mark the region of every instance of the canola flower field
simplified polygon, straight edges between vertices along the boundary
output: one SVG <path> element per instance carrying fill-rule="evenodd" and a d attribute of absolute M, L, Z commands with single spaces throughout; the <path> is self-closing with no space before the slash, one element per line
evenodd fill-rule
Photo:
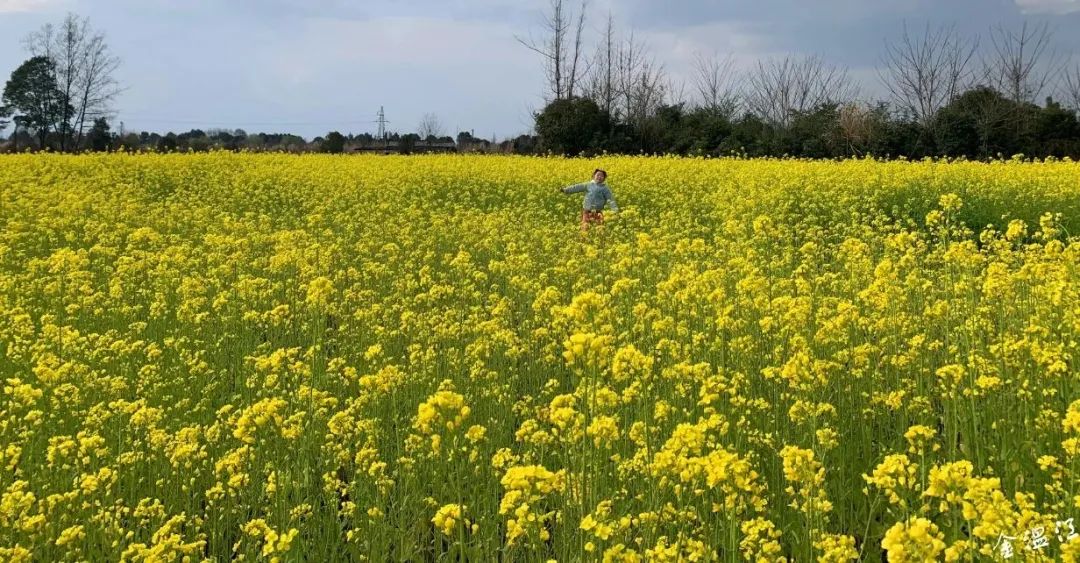
<path fill-rule="evenodd" d="M 0 560 L 9 561 L 738 561 L 1080 560 L 1080 367 L 1080 165 L 1069 162 L 881 162 L 604 157 L 597 160 L 466 156 L 298 156 L 215 153 L 207 155 L 0 156 Z M 584 238 L 579 231 L 580 196 L 563 196 L 556 188 L 586 180 L 597 165 L 604 167 L 624 212 Z"/>

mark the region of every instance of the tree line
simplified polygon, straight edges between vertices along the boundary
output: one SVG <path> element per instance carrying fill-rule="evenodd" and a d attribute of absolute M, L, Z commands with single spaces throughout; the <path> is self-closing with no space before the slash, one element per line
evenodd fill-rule
<path fill-rule="evenodd" d="M 668 153 L 695 155 L 791 156 L 825 158 L 867 155 L 918 158 L 929 156 L 983 158 L 1015 155 L 1080 158 L 1080 65 L 1055 48 L 1052 29 L 1047 24 L 991 27 L 984 37 L 962 35 L 952 25 L 929 25 L 913 31 L 905 25 L 898 37 L 885 40 L 877 69 L 882 99 L 869 99 L 847 70 L 814 54 L 762 59 L 747 68 L 736 68 L 734 55 L 696 55 L 691 76 L 684 80 L 670 75 L 631 30 L 621 38 L 610 14 L 595 46 L 583 43 L 587 4 L 585 0 L 572 12 L 566 0 L 550 0 L 539 37 L 517 38 L 524 46 L 540 55 L 546 77 L 545 106 L 535 114 L 536 151 L 566 154 L 625 153 Z"/>

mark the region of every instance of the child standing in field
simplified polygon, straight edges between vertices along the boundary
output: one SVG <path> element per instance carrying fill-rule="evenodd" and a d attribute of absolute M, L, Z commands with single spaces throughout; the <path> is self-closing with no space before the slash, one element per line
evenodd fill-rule
<path fill-rule="evenodd" d="M 568 194 L 585 192 L 581 221 L 581 229 L 584 234 L 590 224 L 595 224 L 599 225 L 603 223 L 603 209 L 606 204 L 610 204 L 612 211 L 617 213 L 619 210 L 612 192 L 605 182 L 607 175 L 606 171 L 598 168 L 594 172 L 591 182 L 577 184 L 560 188 L 561 193 Z"/>

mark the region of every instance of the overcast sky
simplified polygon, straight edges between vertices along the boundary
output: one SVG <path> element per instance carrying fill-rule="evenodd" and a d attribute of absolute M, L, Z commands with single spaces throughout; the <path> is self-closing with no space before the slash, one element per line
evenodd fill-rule
<path fill-rule="evenodd" d="M 116 102 L 116 117 L 128 130 L 183 131 L 193 128 L 242 128 L 248 131 L 293 132 L 309 138 L 334 129 L 347 133 L 374 131 L 376 112 L 383 105 L 392 131 L 414 131 L 425 112 L 437 114 L 447 134 L 470 129 L 482 137 L 515 135 L 531 130 L 531 112 L 542 106 L 543 76 L 541 59 L 515 41 L 515 35 L 539 37 L 546 0 L 0 0 L 0 81 L 26 58 L 21 39 L 47 22 L 59 22 L 69 10 L 90 18 L 91 26 L 106 33 L 110 46 L 123 62 L 117 76 L 127 89 Z M 833 63 L 847 65 L 869 97 L 881 93 L 874 72 L 885 38 L 897 36 L 903 25 L 919 28 L 929 22 L 955 24 L 963 33 L 986 35 L 990 25 L 1049 21 L 1055 30 L 1056 48 L 1062 53 L 1080 53 L 1080 0 L 668 0 L 589 0 L 588 43 L 596 41 L 609 10 L 622 32 L 632 29 L 672 76 L 688 78 L 695 53 L 731 53 L 739 65 L 747 66 L 759 58 L 789 54 L 820 54 Z"/>

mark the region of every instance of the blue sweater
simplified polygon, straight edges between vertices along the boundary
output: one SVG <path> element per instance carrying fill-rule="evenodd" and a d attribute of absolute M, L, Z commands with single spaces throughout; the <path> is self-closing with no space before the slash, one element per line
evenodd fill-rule
<path fill-rule="evenodd" d="M 562 188 L 562 193 L 569 194 L 582 192 L 586 193 L 583 203 L 583 210 L 598 211 L 603 209 L 605 204 L 609 203 L 612 210 L 618 213 L 618 207 L 612 192 L 605 182 L 599 184 L 594 181 L 578 184 Z"/>

